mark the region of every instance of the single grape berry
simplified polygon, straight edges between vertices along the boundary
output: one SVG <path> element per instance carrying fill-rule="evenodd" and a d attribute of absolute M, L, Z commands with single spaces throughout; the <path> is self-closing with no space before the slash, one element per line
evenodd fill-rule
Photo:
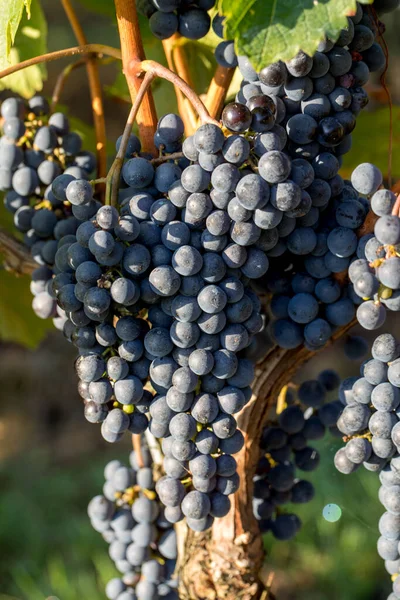
<path fill-rule="evenodd" d="M 250 111 L 245 104 L 235 102 L 227 105 L 224 109 L 222 113 L 222 122 L 225 127 L 230 130 L 235 132 L 242 133 L 247 130 L 250 126 L 252 121 L 252 116 Z"/>

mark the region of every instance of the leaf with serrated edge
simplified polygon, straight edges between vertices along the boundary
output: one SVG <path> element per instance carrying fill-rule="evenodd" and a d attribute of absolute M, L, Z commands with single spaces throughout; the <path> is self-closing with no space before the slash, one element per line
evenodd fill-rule
<path fill-rule="evenodd" d="M 315 53 L 318 45 L 326 36 L 335 41 L 347 23 L 346 15 L 354 15 L 356 10 L 356 0 L 350 0 L 282 0 L 251 0 L 244 2 L 240 0 L 220 0 L 219 7 L 219 12 L 226 16 L 224 34 L 227 39 L 234 39 L 237 54 L 247 56 L 256 70 L 260 70 L 264 67 L 278 60 L 291 60 L 300 49 L 311 56 Z M 370 4 L 373 0 L 360 0 L 364 4 Z"/>
<path fill-rule="evenodd" d="M 4 68 L 8 65 L 8 61 L 10 50 L 15 38 L 23 13 L 25 7 L 29 18 L 30 14 L 30 10 L 31 0 L 0 0 L 0 69 Z"/>
<path fill-rule="evenodd" d="M 47 26 L 45 17 L 39 2 L 39 0 L 32 0 L 30 20 L 25 14 L 22 18 L 9 57 L 9 63 L 15 64 L 33 57 L 38 56 L 47 52 Z M 47 75 L 46 65 L 42 64 L 31 66 L 6 77 L 0 80 L 0 90 L 4 89 L 8 89 L 26 98 L 30 97 L 36 92 L 40 91 L 43 86 L 43 80 Z"/>

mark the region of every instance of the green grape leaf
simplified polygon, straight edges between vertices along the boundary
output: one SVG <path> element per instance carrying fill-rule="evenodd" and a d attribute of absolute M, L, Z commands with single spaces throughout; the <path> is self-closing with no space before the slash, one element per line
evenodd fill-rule
<path fill-rule="evenodd" d="M 47 52 L 47 44 L 46 40 L 47 32 L 47 26 L 45 17 L 40 4 L 39 0 L 32 0 L 30 19 L 28 15 L 23 15 L 19 25 L 18 31 L 13 39 L 14 43 L 8 55 L 7 60 L 4 54 L 1 68 L 12 65 Z M 17 93 L 26 98 L 41 90 L 43 86 L 43 80 L 47 75 L 47 71 L 44 64 L 40 64 L 31 66 L 6 77 L 0 80 L 0 90 L 5 89 L 9 89 Z M 0 4 L 8 1 L 6 0 L 0 0 Z"/>
<path fill-rule="evenodd" d="M 25 7 L 28 17 L 30 16 L 30 12 L 31 0 L 0 0 L 0 68 L 6 68 L 11 47 L 13 45 L 17 31 L 23 15 L 24 9 Z"/>
<path fill-rule="evenodd" d="M 0 273 L 0 339 L 3 341 L 11 341 L 22 344 L 31 348 L 36 347 L 48 331 L 55 329 L 51 319 L 43 320 L 38 318 L 32 310 L 32 296 L 29 287 L 30 280 L 28 276 L 18 276 L 3 269 Z"/>
<path fill-rule="evenodd" d="M 241 0 L 219 0 L 219 12 L 226 17 L 224 30 L 224 34 L 227 39 L 234 39 L 237 53 L 249 57 L 256 71 L 278 60 L 291 60 L 300 49 L 312 56 L 315 52 L 319 43 L 326 36 L 333 40 L 337 39 L 341 30 L 346 27 L 346 16 L 354 15 L 356 10 L 356 0 L 299 0 L 295 2 L 291 0 L 249 0 L 245 2 Z M 359 0 L 365 4 L 370 4 L 373 0 Z"/>

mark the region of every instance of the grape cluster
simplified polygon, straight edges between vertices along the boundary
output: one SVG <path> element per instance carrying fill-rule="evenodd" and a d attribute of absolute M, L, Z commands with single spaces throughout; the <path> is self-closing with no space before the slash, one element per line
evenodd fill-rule
<path fill-rule="evenodd" d="M 148 19 L 151 32 L 157 38 L 163 40 L 168 38 L 177 33 L 188 39 L 194 40 L 198 40 L 204 37 L 209 32 L 211 21 L 208 11 L 213 8 L 215 4 L 215 0 L 136 0 L 137 9 L 139 13 Z"/>
<path fill-rule="evenodd" d="M 52 182 L 52 192 L 58 199 L 68 201 L 80 223 L 75 234 L 65 238 L 55 257 L 57 273 L 52 282 L 52 289 L 65 316 L 64 335 L 80 349 L 76 369 L 79 379 L 79 391 L 85 402 L 85 416 L 90 422 L 101 423 L 102 436 L 109 442 L 117 442 L 125 431 L 141 434 L 148 426 L 155 438 L 163 438 L 166 478 L 159 482 L 159 495 L 168 508 L 174 523 L 185 515 L 191 527 L 199 530 L 210 526 L 214 517 L 227 513 L 230 503 L 227 497 L 240 485 L 232 455 L 240 450 L 244 441 L 233 416 L 249 401 L 254 370 L 252 362 L 241 355 L 264 325 L 260 302 L 249 282 L 268 271 L 268 258 L 254 243 L 262 231 L 254 224 L 236 223 L 224 208 L 235 190 L 243 189 L 241 197 L 250 199 L 252 188 L 246 185 L 246 176 L 257 180 L 261 193 L 269 194 L 269 186 L 255 172 L 238 170 L 247 157 L 238 158 L 219 127 L 213 124 L 201 125 L 194 136 L 183 142 L 184 159 L 168 160 L 169 152 L 176 152 L 182 143 L 183 123 L 177 115 L 166 115 L 159 122 L 155 140 L 161 151 L 166 153 L 160 164 L 140 155 L 140 141 L 131 134 L 122 171 L 123 184 L 119 192 L 120 210 L 110 206 L 99 206 L 87 181 L 60 175 Z M 193 489 L 180 483 L 189 476 Z M 248 143 L 243 136 L 235 136 L 236 141 Z M 203 169 L 203 159 L 212 163 Z"/>
<path fill-rule="evenodd" d="M 330 40 L 323 43 L 313 58 L 301 52 L 291 61 L 272 64 L 257 73 L 245 56 L 236 57 L 244 80 L 235 102 L 226 106 L 222 116 L 223 124 L 238 136 L 245 131 L 250 143 L 249 163 L 253 161 L 258 165 L 258 176 L 270 185 L 269 200 L 261 199 L 254 191 L 254 200 L 259 206 L 248 206 L 237 188 L 227 210 L 236 222 L 255 225 L 262 230 L 255 247 L 264 251 L 270 260 L 270 270 L 257 287 L 259 291 L 273 292 L 271 310 L 274 320 L 270 328 L 272 337 L 281 347 L 294 348 L 304 343 L 312 351 L 322 347 L 330 337 L 335 327 L 346 325 L 353 319 L 358 298 L 352 285 L 340 285 L 335 275 L 345 271 L 354 257 L 362 253 L 364 240 L 359 243 L 356 232 L 363 224 L 369 209 L 365 193 L 356 183 L 343 180 L 338 173 L 343 155 L 351 148 L 351 134 L 356 124 L 356 117 L 369 100 L 362 86 L 367 82 L 370 72 L 384 67 L 385 60 L 381 47 L 374 41 L 380 26 L 367 11 L 357 4 L 357 14 L 348 19 L 348 25 L 334 45 Z M 225 66 L 235 66 L 233 42 L 224 41 L 217 50 Z M 214 31 L 222 37 L 223 17 L 216 16 L 213 23 Z M 354 173 L 355 180 L 362 165 Z"/>
<path fill-rule="evenodd" d="M 306 472 L 314 471 L 319 466 L 319 454 L 317 450 L 308 445 L 308 441 L 314 441 L 323 438 L 327 428 L 334 432 L 337 419 L 343 408 L 338 401 L 325 403 L 326 393 L 335 390 L 339 385 L 340 379 L 336 371 L 326 370 L 321 372 L 317 379 L 304 381 L 297 390 L 297 395 L 290 386 L 285 392 L 285 408 L 277 416 L 277 421 L 270 421 L 263 431 L 260 443 L 261 455 L 254 478 L 253 511 L 262 533 L 271 531 L 277 540 L 287 540 L 293 538 L 301 527 L 301 521 L 295 514 L 282 512 L 281 506 L 290 503 L 297 504 L 310 502 L 316 494 L 313 485 L 309 481 L 296 478 L 296 469 Z"/>
<path fill-rule="evenodd" d="M 396 312 L 400 310 L 400 260 L 397 255 L 400 242 L 400 223 L 395 193 L 382 187 L 382 173 L 371 163 L 362 163 L 353 171 L 350 182 L 345 182 L 342 190 L 324 210 L 312 231 L 316 239 L 315 249 L 300 261 L 292 256 L 287 261 L 287 268 L 282 276 L 282 258 L 276 267 L 272 258 L 268 273 L 258 285 L 261 289 L 272 293 L 270 311 L 275 320 L 271 325 L 271 335 L 279 345 L 285 348 L 294 348 L 305 342 L 306 347 L 314 351 L 325 344 L 335 327 L 347 325 L 356 316 L 361 326 L 368 330 L 376 330 L 385 323 L 387 309 Z M 378 217 L 373 233 L 364 234 L 359 239 L 356 232 L 363 224 L 369 211 Z M 347 271 L 350 282 L 337 280 L 335 275 Z"/>
<path fill-rule="evenodd" d="M 368 212 L 368 206 L 364 198 L 360 198 L 350 183 L 345 181 L 342 189 L 317 216 L 317 220 L 313 226 L 296 228 L 289 235 L 286 242 L 289 252 L 278 258 L 270 257 L 270 271 L 257 285 L 259 289 L 272 294 L 269 308 L 273 319 L 270 325 L 271 336 L 282 348 L 294 348 L 304 344 L 309 350 L 316 350 L 322 347 L 330 338 L 336 327 L 345 326 L 355 317 L 355 304 L 358 300 L 351 286 L 337 279 L 337 275 L 347 270 L 352 260 L 356 258 L 360 244 L 355 230 L 362 225 Z"/>
<path fill-rule="evenodd" d="M 400 556 L 399 552 L 400 528 L 400 415 L 399 411 L 400 401 L 400 345 L 392 334 L 386 333 L 380 335 L 374 340 L 372 348 L 372 358 L 364 362 L 361 368 L 361 377 L 350 377 L 342 381 L 339 392 L 339 398 L 344 408 L 337 422 L 337 427 L 345 437 L 346 445 L 337 451 L 334 460 L 335 465 L 339 472 L 350 475 L 362 465 L 369 471 L 378 472 L 381 484 L 379 498 L 386 511 L 379 521 L 380 538 L 377 545 L 378 553 L 385 561 L 386 570 L 393 576 L 400 574 Z M 400 597 L 400 578 L 395 580 L 393 590 L 394 598 Z"/>
<path fill-rule="evenodd" d="M 163 513 L 163 509 L 156 492 L 152 469 L 152 460 L 147 447 L 142 443 L 140 456 L 133 451 L 129 457 L 129 468 L 117 460 L 109 461 L 104 470 L 105 482 L 102 495 L 95 496 L 89 503 L 88 512 L 93 528 L 100 533 L 109 546 L 109 554 L 122 577 L 109 580 L 106 586 L 105 592 L 108 600 L 153 600 L 159 597 L 165 597 L 169 600 L 178 600 L 178 595 L 176 590 L 178 582 L 174 575 L 177 553 L 176 535 L 172 526 Z"/>
<path fill-rule="evenodd" d="M 145 347 L 149 349 L 159 341 L 158 354 L 163 352 L 163 336 L 146 337 L 149 331 L 149 323 L 138 315 L 144 306 L 139 301 L 141 291 L 138 283 L 122 274 L 139 274 L 150 261 L 150 252 L 141 244 L 126 245 L 128 240 L 137 239 L 140 229 L 139 222 L 133 217 L 119 215 L 117 210 L 110 206 L 102 206 L 96 212 L 97 204 L 88 194 L 88 201 L 76 206 L 84 212 L 80 216 L 84 218 L 76 231 L 76 235 L 68 237 L 57 251 L 55 261 L 58 272 L 52 281 L 52 289 L 65 316 L 64 334 L 79 350 L 80 354 L 74 365 L 79 379 L 78 390 L 85 402 L 85 416 L 89 422 L 102 424 L 101 430 L 104 438 L 110 442 L 118 441 L 126 429 L 133 433 L 142 433 L 147 427 L 148 422 L 146 414 L 153 395 L 144 389 L 144 383 L 148 377 L 150 360 L 144 356 Z M 64 175 L 54 181 L 53 188 L 55 193 L 72 199 L 85 197 L 86 180 L 64 181 Z"/>
<path fill-rule="evenodd" d="M 91 152 L 81 151 L 82 141 L 78 134 L 70 130 L 68 118 L 61 112 L 51 114 L 47 100 L 41 96 L 35 96 L 26 102 L 19 98 L 7 98 L 1 105 L 2 126 L 3 134 L 0 139 L 0 190 L 5 192 L 4 199 L 5 208 L 14 215 L 14 223 L 16 230 L 22 234 L 24 243 L 39 266 L 32 274 L 31 291 L 34 296 L 32 305 L 35 312 L 41 318 L 54 317 L 55 327 L 62 328 L 64 318 L 56 311 L 56 303 L 51 287 L 56 251 L 68 236 L 75 234 L 79 221 L 75 218 L 73 207 L 68 203 L 56 198 L 52 192 L 51 184 L 61 173 L 68 179 L 82 178 L 87 179 L 96 166 L 96 160 Z"/>
<path fill-rule="evenodd" d="M 375 224 L 374 233 L 367 234 L 361 238 L 359 246 L 358 259 L 352 262 L 349 268 L 349 277 L 353 285 L 354 291 L 358 298 L 357 320 L 366 330 L 375 330 L 383 325 L 386 318 L 387 310 L 396 312 L 400 310 L 400 260 L 397 255 L 400 242 L 400 219 L 395 205 L 396 197 L 394 193 L 387 189 L 379 188 L 382 182 L 382 175 L 378 169 L 372 165 L 365 163 L 358 166 L 352 175 L 352 181 L 357 190 L 370 198 L 371 210 L 378 218 Z"/>
<path fill-rule="evenodd" d="M 379 471 L 393 455 L 400 443 L 392 432 L 398 422 L 397 409 L 400 402 L 400 396 L 398 388 L 400 384 L 399 369 L 399 364 L 400 349 L 395 339 L 391 334 L 386 333 L 378 336 L 375 340 L 372 347 L 372 359 L 365 361 L 361 367 L 361 377 L 349 377 L 342 382 L 339 393 L 339 399 L 345 407 L 336 425 L 343 434 L 349 438 L 345 447 L 338 451 L 335 458 L 335 463 L 339 471 L 346 473 L 354 472 L 362 463 L 368 470 Z"/>

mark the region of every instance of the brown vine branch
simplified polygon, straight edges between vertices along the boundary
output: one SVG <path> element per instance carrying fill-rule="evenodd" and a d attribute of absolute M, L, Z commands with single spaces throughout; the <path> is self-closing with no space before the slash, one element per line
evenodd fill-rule
<path fill-rule="evenodd" d="M 164 156 L 160 156 L 156 158 L 152 158 L 150 162 L 154 165 L 158 165 L 168 161 L 174 160 L 178 160 L 182 158 L 184 158 L 184 156 L 183 152 L 176 152 Z"/>
<path fill-rule="evenodd" d="M 394 205 L 392 209 L 392 215 L 394 215 L 399 217 L 400 215 L 400 194 L 398 194 Z"/>
<path fill-rule="evenodd" d="M 92 55 L 85 58 L 86 64 L 93 116 L 96 138 L 97 162 L 97 174 L 100 178 L 106 175 L 107 164 L 106 141 L 106 132 L 101 83 L 98 69 L 97 58 Z M 87 44 L 87 39 L 71 3 L 70 0 L 61 0 L 64 9 L 78 43 L 81 46 Z M 103 189 L 100 188 L 100 194 Z"/>
<path fill-rule="evenodd" d="M 170 70 L 175 72 L 193 89 L 193 84 L 183 45 L 179 42 L 183 38 L 177 33 L 162 42 L 168 66 Z M 186 135 L 191 135 L 197 127 L 197 118 L 192 106 L 185 97 L 180 88 L 175 86 L 175 92 L 177 100 L 178 111 L 184 123 Z"/>
<path fill-rule="evenodd" d="M 160 472 L 163 464 L 163 455 L 161 451 L 160 443 L 151 433 L 148 428 L 144 433 L 145 438 L 152 458 L 153 466 L 157 467 Z"/>
<path fill-rule="evenodd" d="M 189 86 L 193 88 L 194 84 L 192 76 L 190 72 L 189 65 L 187 61 L 187 57 L 185 51 L 185 39 L 178 33 L 176 33 L 166 40 L 163 40 L 164 50 L 166 45 L 169 46 L 175 68 L 173 69 Z"/>
<path fill-rule="evenodd" d="M 82 46 L 77 46 L 40 55 L 10 66 L 0 71 L 0 79 L 33 65 L 49 62 L 71 56 L 86 54 L 86 55 L 91 54 L 110 56 L 121 61 L 121 53 L 118 49 L 102 44 L 87 44 Z"/>
<path fill-rule="evenodd" d="M 81 58 L 75 62 L 68 65 L 62 70 L 57 78 L 56 83 L 53 90 L 50 108 L 53 113 L 56 106 L 59 102 L 61 94 L 64 88 L 66 81 L 74 70 L 86 64 L 85 59 Z"/>
<path fill-rule="evenodd" d="M 146 73 L 145 77 L 141 81 L 141 85 L 129 114 L 124 130 L 118 152 L 107 176 L 106 193 L 106 204 L 110 204 L 113 206 L 117 206 L 118 200 L 118 190 L 120 178 L 120 175 L 124 160 L 127 146 L 129 141 L 129 136 L 132 130 L 133 125 L 140 109 L 140 107 L 155 77 L 152 73 Z"/>
<path fill-rule="evenodd" d="M 395 194 L 399 194 L 400 192 L 400 180 L 399 180 L 391 187 L 391 192 L 392 190 Z"/>
<path fill-rule="evenodd" d="M 0 253 L 4 258 L 4 264 L 7 270 L 10 270 L 18 274 L 31 274 L 38 266 L 28 251 L 22 243 L 13 236 L 0 227 Z"/>
<path fill-rule="evenodd" d="M 136 78 L 130 76 L 128 65 L 133 61 L 141 61 L 145 59 L 145 54 L 137 16 L 135 0 L 115 0 L 116 13 L 121 46 L 123 66 L 123 70 L 127 80 L 132 103 L 133 105 L 140 88 L 141 81 Z M 157 125 L 157 116 L 153 96 L 149 89 L 146 94 L 137 116 L 137 120 L 143 151 L 155 154 L 154 135 Z"/>
<path fill-rule="evenodd" d="M 51 103 L 50 106 L 51 112 L 55 112 L 56 106 L 60 101 L 60 98 L 64 88 L 65 84 L 72 72 L 76 69 L 86 65 L 86 60 L 82 58 L 73 63 L 69 64 L 62 70 L 57 79 L 53 90 Z M 98 58 L 98 62 L 104 65 L 109 64 L 115 60 L 113 57 L 102 58 Z"/>
<path fill-rule="evenodd" d="M 179 88 L 182 92 L 189 100 L 199 116 L 202 123 L 212 123 L 219 125 L 217 121 L 211 117 L 205 105 L 199 97 L 182 78 L 172 71 L 155 61 L 149 60 L 145 60 L 140 62 L 132 61 L 129 66 L 130 73 L 134 76 L 138 77 L 142 72 L 151 73 L 155 76 L 166 80 L 170 82 L 175 86 Z"/>
<path fill-rule="evenodd" d="M 143 468 L 144 467 L 144 463 L 143 459 L 141 441 L 141 435 L 139 434 L 132 434 L 132 445 L 135 452 L 136 457 L 139 468 Z"/>
<path fill-rule="evenodd" d="M 225 102 L 227 92 L 232 81 L 235 70 L 235 68 L 226 68 L 219 65 L 211 82 L 205 100 L 205 104 L 211 116 L 215 118 L 219 119 Z"/>

